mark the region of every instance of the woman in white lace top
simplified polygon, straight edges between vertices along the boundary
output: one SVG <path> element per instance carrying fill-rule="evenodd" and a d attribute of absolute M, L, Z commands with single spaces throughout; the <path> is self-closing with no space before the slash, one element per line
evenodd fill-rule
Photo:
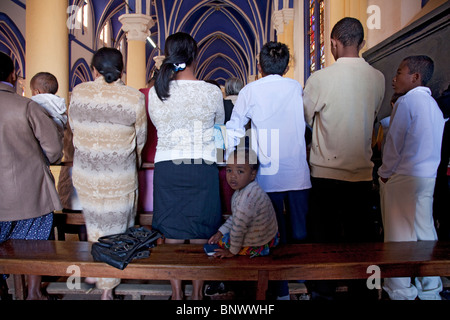
<path fill-rule="evenodd" d="M 214 234 L 221 223 L 221 208 L 219 192 L 219 179 L 216 161 L 216 151 L 213 135 L 214 123 L 223 124 L 224 118 L 223 96 L 219 88 L 214 85 L 196 79 L 194 70 L 197 53 L 197 44 L 189 34 L 179 32 L 168 37 L 165 46 L 165 57 L 154 86 L 150 91 L 148 101 L 150 117 L 157 130 L 158 141 L 155 159 L 154 182 L 154 214 L 152 227 L 164 234 L 166 243 L 183 243 L 187 240 L 191 243 L 204 243 Z M 180 280 L 172 280 L 172 299 L 177 300 L 184 299 Z M 203 299 L 203 281 L 193 281 L 192 300 Z"/>

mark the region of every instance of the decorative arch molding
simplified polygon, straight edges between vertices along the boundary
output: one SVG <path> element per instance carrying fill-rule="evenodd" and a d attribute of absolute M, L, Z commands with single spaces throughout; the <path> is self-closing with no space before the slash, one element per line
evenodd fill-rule
<path fill-rule="evenodd" d="M 244 26 L 231 14 L 225 10 L 222 12 L 229 20 L 233 25 L 238 33 L 240 38 L 241 38 L 244 45 L 244 47 L 240 46 L 245 57 L 248 62 L 249 60 L 248 66 L 253 67 L 250 61 L 253 54 L 253 39 L 250 39 L 248 35 L 243 32 Z M 215 9 L 209 8 L 204 14 L 201 18 L 197 21 L 192 29 L 191 34 L 194 38 L 198 38 L 198 36 L 202 30 L 202 28 L 211 16 L 215 13 Z M 224 36 L 224 38 L 233 39 L 221 31 L 210 34 L 208 34 L 204 37 L 209 37 L 215 34 Z"/>
<path fill-rule="evenodd" d="M 234 75 L 238 77 L 242 76 L 245 84 L 247 76 L 245 76 L 253 63 L 253 59 L 246 54 L 244 49 L 239 42 L 222 32 L 215 32 L 206 37 L 198 42 L 199 48 L 198 60 L 202 62 L 202 64 L 208 60 L 206 56 L 209 48 L 214 45 L 214 42 L 218 41 L 222 41 L 226 43 L 228 48 L 233 52 L 234 56 L 226 55 L 222 52 L 222 55 L 226 56 L 226 59 L 232 61 L 233 63 L 240 71 Z M 204 66 L 200 65 L 200 69 Z"/>
<path fill-rule="evenodd" d="M 272 28 L 273 12 L 274 8 L 289 8 L 293 6 L 294 0 L 245 0 L 241 1 L 227 0 L 128 0 L 68 0 L 68 6 L 74 5 L 82 7 L 84 3 L 88 3 L 88 25 L 84 29 L 84 34 L 79 30 L 72 29 L 69 31 L 70 65 L 74 65 L 74 61 L 81 57 L 85 59 L 104 44 L 98 38 L 105 24 L 109 24 L 108 46 L 119 48 L 123 48 L 124 59 L 126 60 L 126 53 L 127 41 L 122 41 L 125 37 L 122 27 L 118 17 L 126 13 L 128 7 L 129 13 L 141 12 L 152 17 L 157 22 L 150 30 L 152 39 L 157 43 L 157 50 L 147 43 L 146 48 L 146 77 L 150 77 L 155 66 L 154 57 L 163 54 L 160 50 L 164 48 L 165 38 L 170 34 L 177 31 L 183 31 L 192 34 L 199 44 L 199 70 L 203 75 L 212 74 L 216 75 L 220 78 L 225 78 L 230 73 L 246 82 L 257 75 L 256 58 L 263 44 L 272 38 L 274 34 Z M 79 69 L 75 78 L 71 79 L 72 83 L 70 87 L 85 76 L 87 70 Z M 227 75 L 221 68 L 228 69 Z M 73 69 L 71 76 L 75 76 L 75 69 Z M 76 43 L 78 47 L 71 47 Z"/>
<path fill-rule="evenodd" d="M 70 72 L 70 76 L 69 91 L 71 92 L 74 87 L 79 84 L 85 82 L 89 81 L 93 81 L 93 77 L 88 63 L 87 63 L 85 59 L 81 58 L 74 63 L 74 64 Z"/>
<path fill-rule="evenodd" d="M 114 7 L 113 4 L 114 1 L 109 1 L 98 21 L 95 31 L 94 50 L 100 49 L 98 47 L 101 32 L 105 25 L 109 22 L 110 33 L 112 41 L 111 46 L 115 46 L 115 43 L 117 39 L 116 36 L 118 36 L 120 32 L 123 32 L 121 27 L 115 26 L 113 23 L 113 17 L 123 11 L 125 7 L 125 1 Z"/>
<path fill-rule="evenodd" d="M 222 67 L 215 69 L 207 73 L 203 79 L 210 80 L 208 79 L 213 79 L 217 81 L 220 85 L 225 86 L 225 84 L 226 80 L 234 76 L 230 71 Z"/>
<path fill-rule="evenodd" d="M 219 70 L 223 70 L 231 77 L 238 77 L 246 83 L 245 79 L 246 73 L 237 65 L 235 61 L 227 56 L 220 53 L 216 53 L 216 54 L 209 57 L 205 60 L 201 67 L 197 70 L 197 74 L 200 79 L 209 79 L 207 76 Z M 215 60 L 220 58 L 224 59 L 232 68 L 233 72 L 223 66 L 216 67 L 212 69 L 209 69 L 210 65 L 214 63 Z"/>
<path fill-rule="evenodd" d="M 264 1 L 256 0 L 250 0 L 238 3 L 236 1 L 224 0 L 220 1 L 214 0 L 204 0 L 193 3 L 192 1 L 155 0 L 155 8 L 157 19 L 159 42 L 161 48 L 164 47 L 165 38 L 170 34 L 175 32 L 182 31 L 189 33 L 198 41 L 210 36 L 209 32 L 204 26 L 211 23 L 210 16 L 219 10 L 222 14 L 223 19 L 228 27 L 222 31 L 226 33 L 231 30 L 232 32 L 231 38 L 236 38 L 243 48 L 243 60 L 250 60 L 246 71 L 253 75 L 257 73 L 256 64 L 256 55 L 260 50 L 263 44 L 269 39 L 271 31 L 271 20 L 272 4 L 273 0 Z M 222 20 L 220 25 L 224 25 Z"/>
<path fill-rule="evenodd" d="M 13 60 L 15 67 L 16 73 L 24 79 L 25 73 L 25 40 L 22 34 L 19 29 L 16 25 L 10 18 L 6 13 L 0 12 L 0 50 L 9 55 Z"/>

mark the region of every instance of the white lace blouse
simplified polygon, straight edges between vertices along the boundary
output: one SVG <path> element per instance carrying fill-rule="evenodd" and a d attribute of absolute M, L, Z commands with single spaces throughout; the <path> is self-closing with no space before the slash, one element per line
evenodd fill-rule
<path fill-rule="evenodd" d="M 203 81 L 191 80 L 175 80 L 170 82 L 170 97 L 163 101 L 158 98 L 154 87 L 149 91 L 148 104 L 149 113 L 151 120 L 157 129 L 158 139 L 155 162 L 168 161 L 175 161 L 183 159 L 203 159 L 206 161 L 216 162 L 216 148 L 214 142 L 214 124 L 224 124 L 224 115 L 223 96 L 221 90 L 216 86 Z"/>

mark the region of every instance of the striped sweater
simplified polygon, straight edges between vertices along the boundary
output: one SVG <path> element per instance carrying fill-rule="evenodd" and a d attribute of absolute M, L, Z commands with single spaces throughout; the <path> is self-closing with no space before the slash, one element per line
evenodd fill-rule
<path fill-rule="evenodd" d="M 236 254 L 240 251 L 242 247 L 255 246 L 261 246 L 266 244 L 273 239 L 278 231 L 278 227 L 275 212 L 270 199 L 266 193 L 262 190 L 256 181 L 253 181 L 244 188 L 240 190 L 235 191 L 232 198 L 232 215 L 218 230 L 223 234 L 230 233 L 230 252 Z"/>

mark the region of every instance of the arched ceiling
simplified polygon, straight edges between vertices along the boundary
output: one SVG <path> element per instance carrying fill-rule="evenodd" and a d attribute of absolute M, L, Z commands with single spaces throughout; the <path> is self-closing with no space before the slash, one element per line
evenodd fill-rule
<path fill-rule="evenodd" d="M 168 35 L 181 31 L 191 34 L 199 45 L 199 55 L 197 71 L 198 78 L 206 80 L 210 79 L 215 80 L 222 84 L 230 77 L 237 77 L 247 83 L 249 77 L 256 74 L 256 56 L 263 44 L 271 38 L 271 18 L 274 0 L 150 0 L 116 0 L 88 0 L 92 6 L 93 17 L 97 36 L 106 22 L 110 21 L 113 35 L 114 43 L 118 43 L 125 35 L 121 29 L 122 26 L 118 19 L 124 13 L 128 2 L 130 14 L 136 12 L 136 2 L 140 1 L 144 14 L 150 14 L 156 23 L 150 30 L 152 40 L 158 45 L 161 50 L 155 49 L 147 42 L 147 73 L 149 76 L 154 66 L 153 57 L 163 54 L 165 40 Z M 83 0 L 71 0 L 70 4 L 80 4 Z M 283 1 L 276 1 L 278 9 L 280 9 L 278 2 L 282 5 Z"/>
<path fill-rule="evenodd" d="M 214 0 L 192 1 L 169 1 L 155 0 L 159 29 L 159 43 L 163 46 L 164 40 L 168 35 L 178 31 L 186 32 L 192 35 L 199 44 L 198 77 L 217 80 L 221 83 L 231 76 L 240 77 L 245 83 L 249 76 L 256 74 L 255 55 L 269 38 L 270 24 L 271 1 L 236 1 Z"/>

